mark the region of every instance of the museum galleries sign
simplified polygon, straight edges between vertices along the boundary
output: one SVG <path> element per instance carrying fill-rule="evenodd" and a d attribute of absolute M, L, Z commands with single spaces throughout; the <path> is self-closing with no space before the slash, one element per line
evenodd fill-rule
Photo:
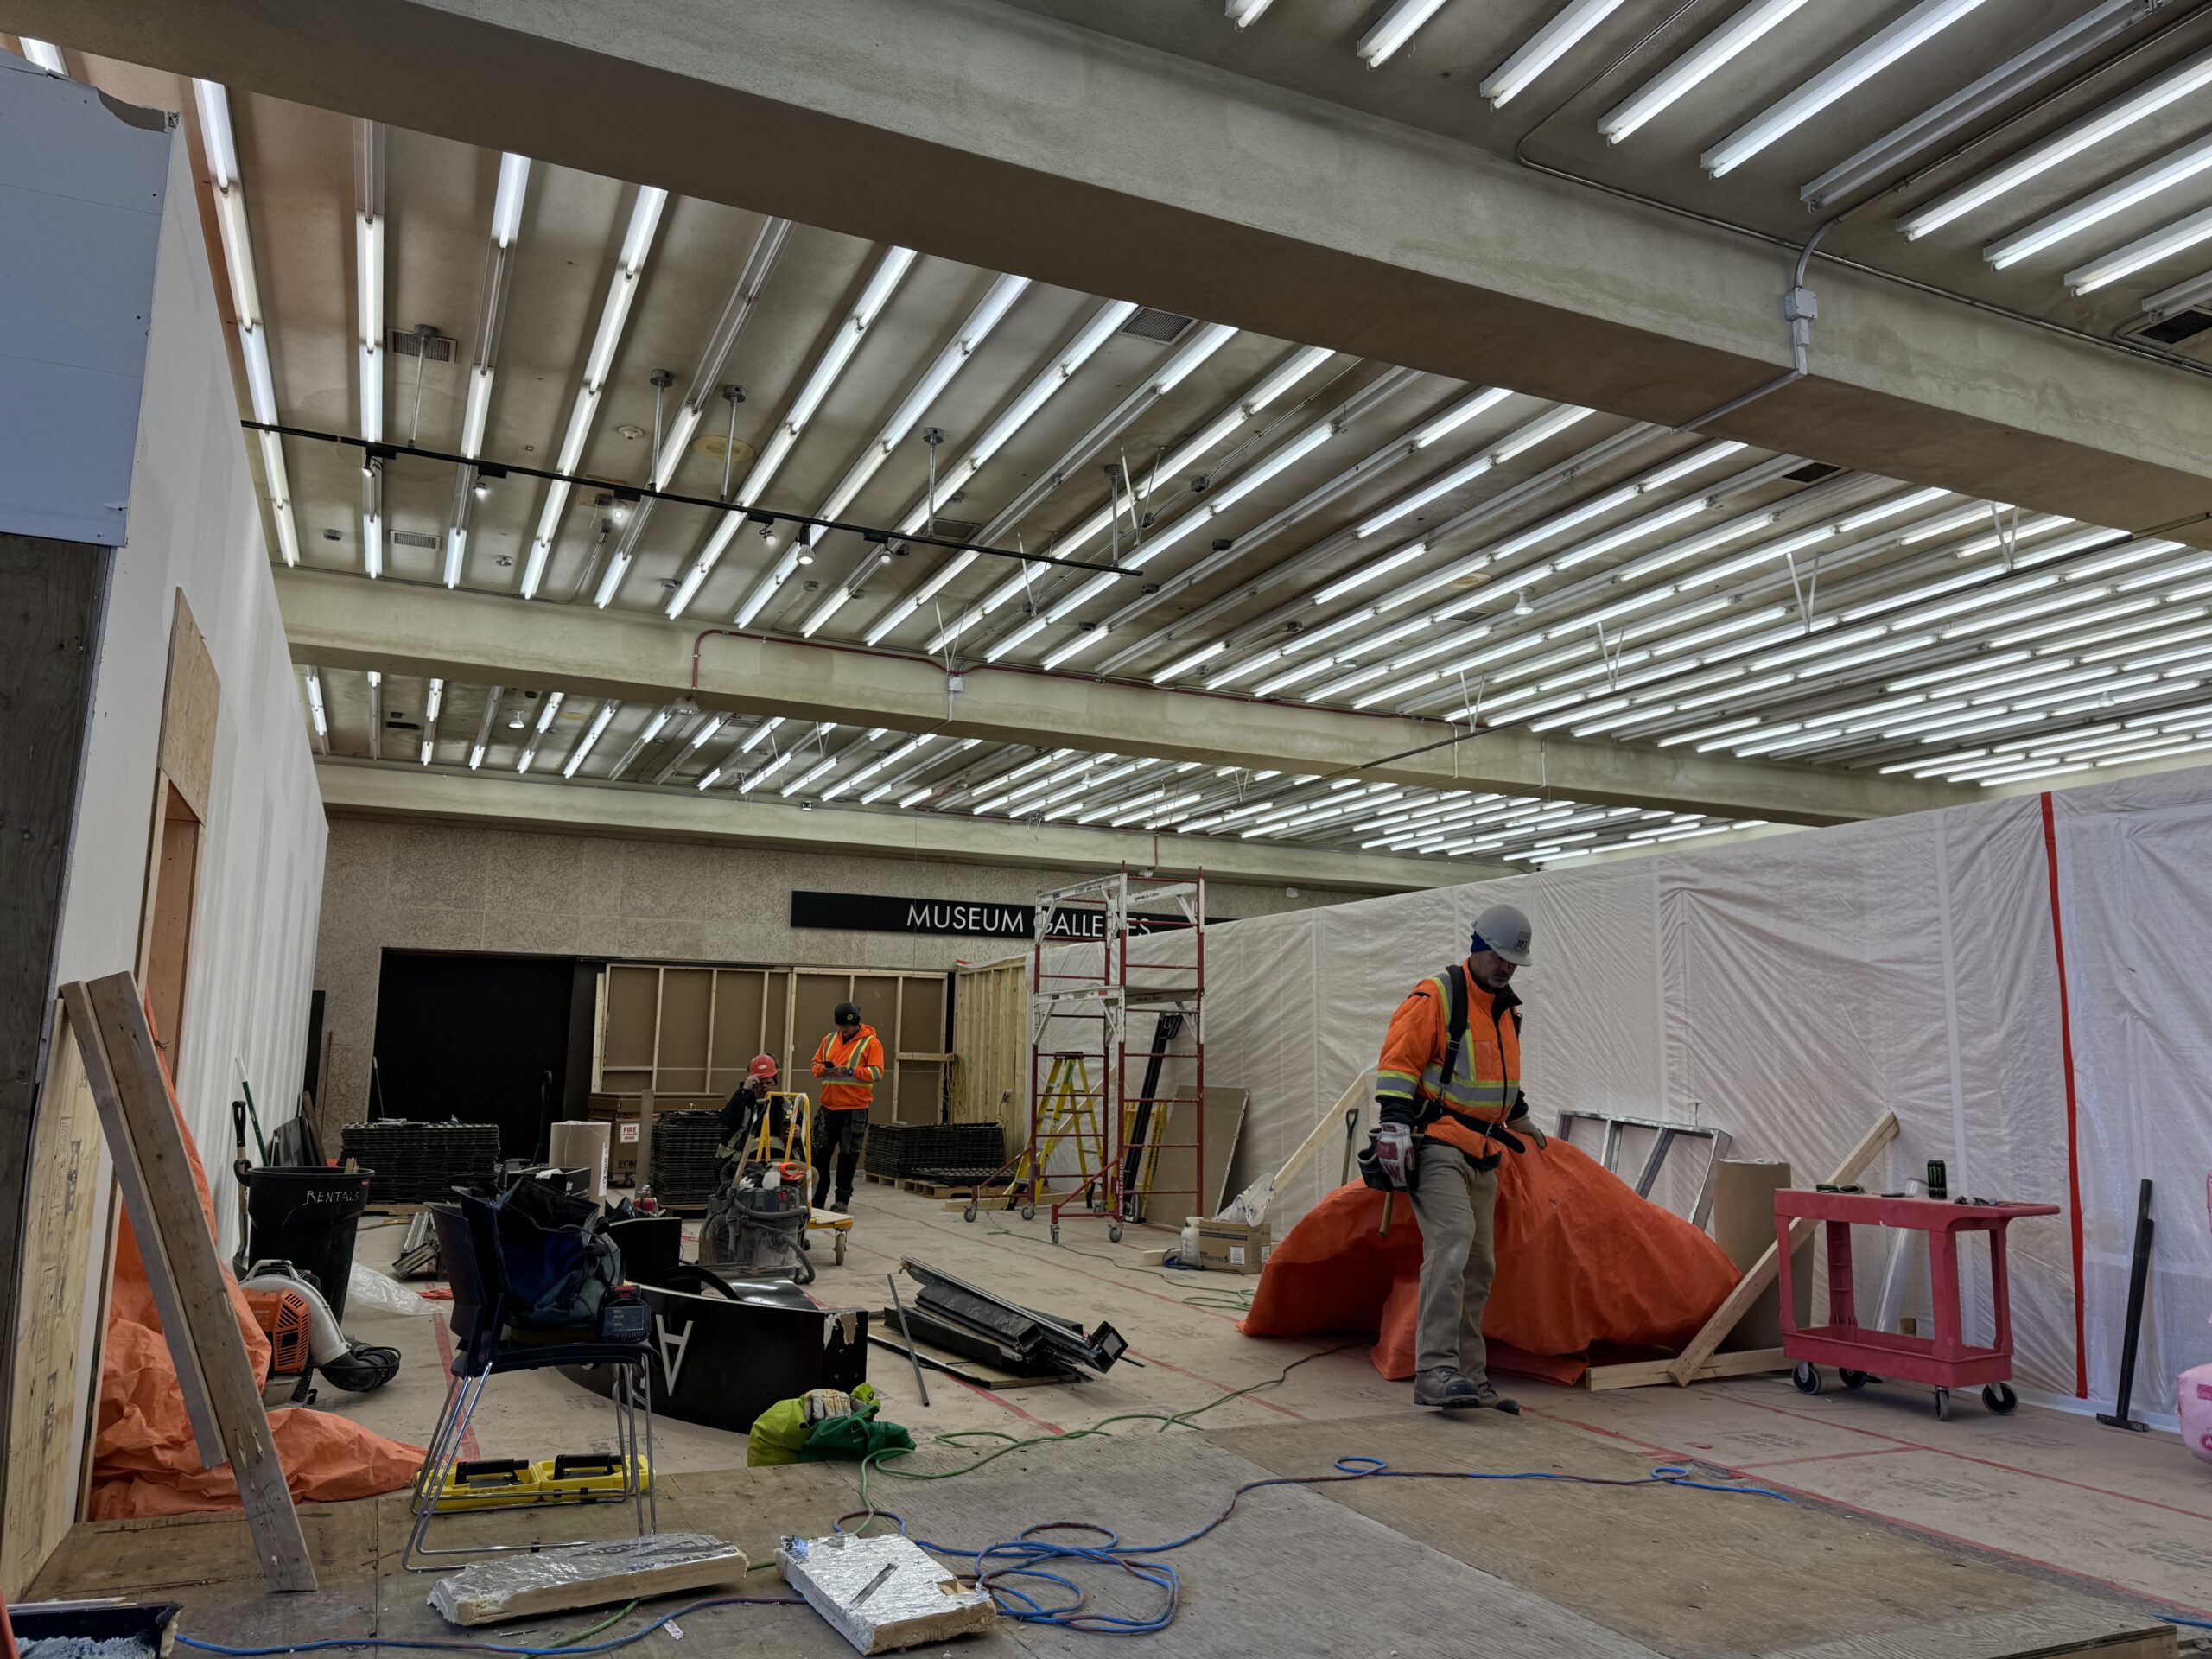
<path fill-rule="evenodd" d="M 791 926 L 912 934 L 950 935 L 1027 940 L 1033 938 L 1036 907 L 1028 905 L 793 890 L 790 921 Z M 1100 939 L 1105 937 L 1105 917 L 1102 909 L 1063 909 L 1054 915 L 1051 938 Z M 1140 913 L 1131 916 L 1131 931 L 1147 932 L 1158 926 L 1180 925 L 1179 915 Z"/>

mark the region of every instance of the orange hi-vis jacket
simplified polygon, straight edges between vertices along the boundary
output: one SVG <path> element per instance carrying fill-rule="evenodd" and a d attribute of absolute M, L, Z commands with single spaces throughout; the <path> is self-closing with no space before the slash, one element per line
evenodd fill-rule
<path fill-rule="evenodd" d="M 850 1066 L 855 1073 L 854 1080 L 824 1082 L 819 1101 L 824 1109 L 834 1111 L 866 1110 L 872 1105 L 874 1085 L 882 1077 L 886 1058 L 876 1030 L 863 1022 L 849 1043 L 835 1029 L 823 1038 L 812 1058 L 812 1075 L 822 1079 L 831 1068 Z"/>
<path fill-rule="evenodd" d="M 1450 997 L 1445 974 L 1424 980 L 1402 1003 L 1391 1019 L 1380 1056 L 1377 1095 L 1386 1117 L 1415 1124 L 1422 1135 L 1456 1147 L 1483 1168 L 1494 1166 L 1504 1145 L 1491 1131 L 1527 1110 L 1521 1096 L 1518 999 L 1509 987 L 1494 994 L 1478 984 L 1470 969 L 1464 968 L 1467 988 L 1467 1027 L 1452 1078 L 1441 1074 L 1449 1044 Z"/>

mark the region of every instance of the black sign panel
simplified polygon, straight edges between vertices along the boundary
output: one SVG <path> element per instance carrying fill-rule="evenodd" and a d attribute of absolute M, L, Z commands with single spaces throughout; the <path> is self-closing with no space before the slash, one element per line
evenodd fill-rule
<path fill-rule="evenodd" d="M 796 927 L 1030 940 L 1034 934 L 1034 905 L 793 890 L 790 923 Z M 1056 939 L 1103 939 L 1107 924 L 1103 908 L 1064 908 L 1055 914 L 1050 937 Z M 1183 925 L 1180 915 L 1135 913 L 1130 918 L 1131 932 L 1147 933 L 1158 927 Z"/>

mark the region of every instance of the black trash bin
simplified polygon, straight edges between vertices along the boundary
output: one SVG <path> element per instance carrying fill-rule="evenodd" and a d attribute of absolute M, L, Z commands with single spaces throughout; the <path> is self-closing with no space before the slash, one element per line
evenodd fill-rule
<path fill-rule="evenodd" d="M 270 1167 L 248 1171 L 249 1264 L 265 1260 L 285 1260 L 313 1276 L 334 1318 L 343 1321 L 359 1219 L 365 1209 L 372 1172 L 345 1173 L 327 1168 Z"/>

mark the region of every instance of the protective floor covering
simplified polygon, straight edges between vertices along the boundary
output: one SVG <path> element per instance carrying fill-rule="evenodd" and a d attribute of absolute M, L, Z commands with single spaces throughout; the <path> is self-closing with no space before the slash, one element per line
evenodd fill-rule
<path fill-rule="evenodd" d="M 2088 1651 L 2144 1659 L 2173 1652 L 2165 1627 L 2120 1606 L 2017 1569 L 1814 1505 L 1686 1491 L 1555 1484 L 1376 1480 L 1252 1493 L 1227 1526 L 1169 1557 L 1183 1581 L 1180 1618 L 1138 1649 L 1169 1659 L 1219 1656 L 1592 1656 L 1599 1659 L 1814 1653 L 1834 1659 L 1978 1659 Z M 936 1543 L 977 1548 L 1034 1521 L 1096 1519 L 1131 1541 L 1162 1542 L 1193 1531 L 1217 1514 L 1236 1485 L 1278 1473 L 1325 1473 L 1347 1452 L 1385 1457 L 1396 1467 L 1545 1469 L 1621 1478 L 1646 1472 L 1647 1455 L 1535 1417 L 1454 1419 L 1394 1414 L 1382 1418 L 1094 1440 L 1029 1449 L 953 1482 L 874 1482 L 878 1504 L 902 1511 L 911 1533 Z M 270 1598 L 252 1578 L 239 1521 L 198 1516 L 78 1529 L 35 1588 L 39 1593 L 151 1593 L 183 1602 L 185 1633 L 245 1645 L 348 1635 L 450 1636 L 423 1602 L 429 1580 L 397 1570 L 404 1506 L 388 1499 L 310 1509 L 310 1539 L 325 1586 L 313 1597 Z M 662 1492 L 662 1525 L 718 1532 L 760 1559 L 782 1531 L 820 1532 L 861 1501 L 850 1466 L 804 1466 L 670 1476 Z M 826 1656 L 851 1650 L 804 1607 L 712 1609 L 681 1620 L 682 1630 L 718 1653 Z M 1096 1652 L 1099 1637 L 1005 1624 L 957 1651 L 1046 1656 Z M 1076 1568 L 1096 1608 L 1140 1615 L 1158 1605 L 1156 1590 L 1101 1566 Z M 598 1621 L 587 1612 L 503 1628 L 499 1638 L 526 1645 L 562 1642 Z M 611 1508 L 548 1516 L 564 1537 L 626 1531 L 627 1512 Z M 523 1516 L 467 1522 L 477 1537 L 520 1536 Z M 754 1594 L 783 1593 L 772 1571 L 747 1580 Z"/>

